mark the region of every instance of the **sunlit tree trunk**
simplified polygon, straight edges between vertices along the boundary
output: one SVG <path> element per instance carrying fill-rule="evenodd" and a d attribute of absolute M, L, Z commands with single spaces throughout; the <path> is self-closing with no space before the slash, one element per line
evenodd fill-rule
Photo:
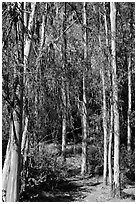
<path fill-rule="evenodd" d="M 134 37 L 133 38 L 134 34 L 134 28 L 133 23 L 134 19 L 133 14 L 133 5 L 131 2 L 130 7 L 130 44 L 131 42 L 130 46 L 130 50 L 127 50 L 128 53 L 129 51 L 128 62 L 128 107 L 127 122 L 128 123 L 127 126 L 127 148 L 129 153 L 131 153 L 131 127 L 130 123 L 131 123 L 130 119 L 131 113 L 132 95 L 132 88 L 131 90 L 132 84 L 131 78 L 132 72 L 131 64 L 132 56 L 132 49 L 133 51 L 132 45 Z"/>
<path fill-rule="evenodd" d="M 20 73 L 17 68 L 17 67 L 14 67 L 14 84 L 17 84 L 14 88 L 13 98 L 14 102 L 14 109 L 11 113 L 11 129 L 9 137 L 10 143 L 10 150 L 9 171 L 7 177 L 7 183 L 5 191 L 6 191 L 6 202 L 15 202 L 19 200 L 20 182 L 20 168 L 21 154 L 21 150 L 22 130 L 22 126 L 23 106 L 23 68 L 22 70 L 23 65 L 23 55 L 24 57 L 23 42 L 24 38 L 23 36 L 19 42 L 19 37 L 17 37 L 16 41 L 17 47 L 18 50 L 18 46 L 20 42 L 21 44 L 21 51 L 20 49 L 21 54 L 20 55 L 17 51 L 17 61 L 20 61 L 22 64 L 17 66 L 20 68 Z M 16 36 L 19 36 L 20 31 L 21 32 L 23 25 L 19 22 L 18 21 L 16 28 Z"/>
<path fill-rule="evenodd" d="M 62 102 L 63 106 L 62 113 L 62 157 L 64 162 L 66 159 L 66 136 L 67 120 L 66 114 L 67 104 L 67 99 L 66 94 L 67 96 L 66 89 L 66 78 L 67 77 L 63 76 L 62 79 Z M 66 33 L 64 32 L 66 29 L 66 2 L 64 2 L 64 9 L 63 26 L 63 42 L 64 40 L 63 47 L 63 51 L 62 55 L 63 63 L 63 74 L 64 76 L 65 75 L 66 71 L 67 56 L 66 53 L 67 48 Z"/>
<path fill-rule="evenodd" d="M 62 153 L 63 161 L 65 161 L 66 157 L 66 96 L 65 83 L 63 78 L 62 81 L 62 102 L 63 106 L 62 113 Z"/>
<path fill-rule="evenodd" d="M 82 141 L 82 158 L 81 171 L 81 175 L 84 175 L 87 171 L 87 117 L 86 100 L 86 93 L 85 76 L 86 68 L 87 64 L 86 66 L 87 58 L 87 36 L 86 27 L 84 29 L 83 40 L 85 41 L 83 42 L 84 46 L 84 57 L 85 67 L 83 67 L 83 94 L 82 111 L 82 138 L 83 136 Z M 84 1 L 83 6 L 83 25 L 86 26 L 86 3 Z"/>
<path fill-rule="evenodd" d="M 103 178 L 105 186 L 107 183 L 107 159 L 108 155 L 107 146 L 107 114 L 106 99 L 106 95 L 105 86 L 105 82 L 104 73 L 102 69 L 102 78 L 103 94 L 103 123 L 104 139 L 104 163 Z"/>
<path fill-rule="evenodd" d="M 113 125 L 113 111 L 112 96 L 112 91 L 110 91 L 110 99 L 109 97 L 110 105 L 110 110 L 108 110 L 108 112 L 109 118 L 108 116 L 109 123 L 108 121 L 109 129 L 108 127 L 109 131 L 109 137 L 108 152 L 108 167 L 109 179 L 109 183 L 111 187 L 111 192 L 112 190 L 112 141 Z M 105 26 L 106 42 L 106 48 L 107 50 L 109 45 L 108 42 L 109 44 L 108 37 L 108 29 L 107 22 L 106 13 L 105 2 L 103 3 L 104 9 L 104 20 Z M 110 88 L 112 86 L 111 81 L 111 73 L 109 68 L 108 72 L 108 76 L 110 84 Z M 111 67 L 111 63 L 109 59 L 109 55 L 108 58 L 108 62 Z"/>
<path fill-rule="evenodd" d="M 102 88 L 103 102 L 102 111 L 103 115 L 102 113 L 103 124 L 104 140 L 104 163 L 103 176 L 104 184 L 107 185 L 107 159 L 108 155 L 107 146 L 107 110 L 106 99 L 106 95 L 105 80 L 104 67 L 102 68 L 100 69 L 100 73 L 102 80 Z M 101 52 L 101 56 L 102 54 L 102 46 L 101 42 L 100 29 L 99 30 L 99 44 Z M 100 10 L 99 13 L 99 25 L 100 23 L 99 27 L 101 27 L 100 14 Z M 104 66 L 104 64 L 102 65 Z"/>
<path fill-rule="evenodd" d="M 7 147 L 6 151 L 6 155 L 3 168 L 2 173 L 2 192 L 3 190 L 2 194 L 2 197 L 3 201 L 6 201 L 6 195 L 8 180 L 10 168 L 11 152 L 11 138 L 10 140 L 9 138 Z M 11 128 L 12 128 L 12 124 L 10 124 L 10 131 L 12 131 Z M 8 133 L 11 135 L 11 132 Z"/>
<path fill-rule="evenodd" d="M 117 81 L 116 64 L 116 45 L 115 41 L 116 33 L 116 9 L 115 4 L 116 3 L 112 2 L 110 4 L 110 11 L 111 29 L 111 43 L 112 61 L 112 76 L 113 94 L 113 102 L 114 120 L 114 175 L 113 190 L 114 196 L 119 197 L 120 197 L 120 175 L 119 158 L 119 147 L 120 143 L 119 126 L 119 118 L 118 101 L 118 88 Z"/>
<path fill-rule="evenodd" d="M 19 190 L 20 184 L 19 186 L 20 176 L 20 161 L 21 157 L 20 154 L 21 136 L 21 122 L 18 117 L 16 111 L 14 111 L 12 116 L 11 123 L 12 121 L 11 137 L 11 152 L 10 167 L 10 171 L 9 171 L 7 187 L 6 194 L 6 202 L 15 202 L 19 201 Z"/>
<path fill-rule="evenodd" d="M 128 59 L 128 111 L 127 122 L 128 120 L 127 129 L 127 139 L 128 137 L 127 142 L 127 148 L 130 153 L 131 149 L 131 129 L 130 122 L 131 108 L 131 54 Z"/>
<path fill-rule="evenodd" d="M 109 182 L 111 189 L 112 192 L 112 140 L 113 126 L 113 106 L 111 103 L 110 108 L 110 120 L 109 135 L 109 140 L 108 155 L 108 163 L 109 177 Z"/>
<path fill-rule="evenodd" d="M 19 201 L 20 181 L 20 174 L 21 168 L 20 170 L 21 158 L 21 149 L 22 133 L 23 105 L 23 90 L 25 66 L 24 57 L 25 55 L 25 60 L 27 63 L 27 56 L 29 55 L 29 51 L 28 44 L 25 44 L 25 48 L 24 45 L 24 37 L 23 26 L 22 22 L 18 22 L 17 25 L 17 36 L 20 32 L 22 36 L 23 37 L 19 40 L 21 41 L 16 42 L 18 47 L 18 43 L 20 43 L 20 55 L 18 51 L 18 55 L 17 64 L 20 60 L 20 62 L 18 65 L 18 71 L 15 67 L 14 72 L 14 79 L 16 80 L 17 77 L 19 77 L 19 82 L 16 87 L 14 91 L 15 98 L 14 99 L 14 104 L 16 104 L 12 113 L 11 114 L 11 119 L 10 126 L 11 124 L 10 131 L 9 140 L 7 149 L 6 158 L 4 165 L 3 172 L 3 191 L 5 191 L 5 201 L 10 202 L 15 202 Z M 24 7 L 22 2 L 21 6 L 22 6 L 21 10 L 23 11 Z M 22 20 L 24 14 L 22 12 Z M 7 166 L 7 159 L 9 164 Z M 7 174 L 5 177 L 5 173 Z"/>

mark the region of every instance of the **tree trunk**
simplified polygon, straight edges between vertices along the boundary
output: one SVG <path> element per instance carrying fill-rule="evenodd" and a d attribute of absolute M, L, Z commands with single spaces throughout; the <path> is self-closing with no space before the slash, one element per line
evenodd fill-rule
<path fill-rule="evenodd" d="M 62 120 L 62 156 L 64 163 L 66 159 L 66 133 L 67 123 L 66 125 L 67 121 L 66 112 L 67 107 L 66 86 L 66 78 L 64 75 L 62 78 L 62 101 L 63 105 Z M 64 40 L 63 47 L 63 56 L 62 54 L 63 62 L 63 72 L 65 73 L 63 73 L 65 76 L 66 72 L 67 56 L 66 54 L 67 48 L 66 33 L 64 32 L 66 29 L 66 2 L 64 2 L 64 10 L 63 27 L 63 42 Z"/>
<path fill-rule="evenodd" d="M 82 137 L 83 135 L 82 142 L 82 160 L 81 169 L 81 173 L 84 177 L 84 175 L 87 171 L 87 117 L 86 102 L 85 86 L 85 77 L 83 73 L 83 95 L 82 110 Z"/>
<path fill-rule="evenodd" d="M 8 178 L 8 180 L 6 192 L 6 202 L 15 202 L 19 201 L 19 192 L 20 170 L 20 164 L 21 156 L 20 152 L 21 140 L 21 123 L 18 118 L 16 111 L 14 111 L 13 114 L 11 124 L 12 122 L 11 131 L 11 136 L 10 134 L 11 142 L 11 157 L 9 166 L 10 166 Z"/>
<path fill-rule="evenodd" d="M 83 39 L 84 39 L 83 45 L 84 43 L 84 57 L 85 67 L 83 69 L 83 94 L 82 111 L 82 137 L 83 135 L 82 142 L 82 158 L 81 171 L 81 175 L 83 175 L 84 177 L 84 175 L 87 171 L 87 117 L 86 100 L 86 92 L 85 79 L 85 75 L 87 63 L 87 36 L 86 27 L 84 29 Z M 83 25 L 86 26 L 86 3 L 84 1 L 83 6 Z"/>
<path fill-rule="evenodd" d="M 131 129 L 130 122 L 131 108 L 131 56 L 129 56 L 128 61 L 128 115 L 127 120 L 128 122 L 127 127 L 128 125 L 127 130 L 127 137 L 128 135 L 127 146 L 128 152 L 132 151 L 131 150 Z"/>
<path fill-rule="evenodd" d="M 120 197 L 120 179 L 119 158 L 119 146 L 120 142 L 119 127 L 119 118 L 118 101 L 118 89 L 117 82 L 116 65 L 116 47 L 115 43 L 116 31 L 116 9 L 115 4 L 116 3 L 112 2 L 110 4 L 110 11 L 111 29 L 111 42 L 112 60 L 112 76 L 113 94 L 113 98 L 114 104 L 113 102 L 114 120 L 114 177 L 113 190 L 114 196 L 119 197 Z"/>
<path fill-rule="evenodd" d="M 108 165 L 109 179 L 109 183 L 111 187 L 111 192 L 112 190 L 112 141 L 113 125 L 113 111 L 112 96 L 112 91 L 110 91 L 110 100 L 109 98 L 110 104 L 110 110 L 108 110 L 109 118 L 108 116 L 109 123 L 108 121 L 109 127 L 109 140 L 108 155 Z M 106 42 L 106 48 L 107 50 L 109 45 L 108 42 L 109 44 L 108 37 L 108 30 L 107 21 L 106 14 L 105 1 L 103 5 L 104 7 L 104 20 L 105 26 Z M 110 83 L 110 87 L 112 86 L 111 81 L 111 73 L 109 68 L 108 72 L 108 76 Z M 111 63 L 109 59 L 109 55 L 108 58 L 108 62 L 111 67 Z"/>
<path fill-rule="evenodd" d="M 103 94 L 103 104 L 102 109 L 103 115 L 102 113 L 103 124 L 104 140 L 104 162 L 103 177 L 104 184 L 107 185 L 107 159 L 108 155 L 107 146 L 107 113 L 106 98 L 105 82 L 105 80 L 104 67 L 100 69 L 100 73 L 102 80 L 102 86 L 103 90 L 102 88 Z M 99 30 L 99 44 L 101 52 L 102 55 L 102 46 L 101 42 L 100 29 Z M 100 12 L 99 10 L 99 27 L 101 27 Z"/>
<path fill-rule="evenodd" d="M 6 151 L 6 155 L 3 168 L 2 173 L 2 192 L 3 190 L 2 195 L 2 199 L 5 203 L 6 199 L 6 194 L 8 181 L 10 168 L 11 152 L 11 139 L 9 138 L 7 147 Z M 12 123 L 10 126 L 10 131 L 13 131 L 11 130 L 12 128 Z"/>
<path fill-rule="evenodd" d="M 106 101 L 106 97 L 105 84 L 104 73 L 102 69 L 102 77 L 103 93 L 103 123 L 104 139 L 104 165 L 103 176 L 104 184 L 107 185 L 107 159 L 108 155 L 107 146 L 107 112 Z"/>
<path fill-rule="evenodd" d="M 111 189 L 112 192 L 112 139 L 113 125 L 113 106 L 111 103 L 111 107 L 110 105 L 111 108 L 110 113 L 110 121 L 109 136 L 109 140 L 108 155 L 108 163 L 109 177 L 109 182 Z"/>
<path fill-rule="evenodd" d="M 62 99 L 63 107 L 62 112 L 63 110 L 62 115 L 62 156 L 64 162 L 66 159 L 66 96 L 65 83 L 63 78 L 62 81 Z"/>
<path fill-rule="evenodd" d="M 17 22 L 17 34 L 21 34 L 19 35 L 22 36 L 21 42 L 17 41 L 17 47 L 20 42 L 21 44 L 21 48 L 22 48 L 20 57 L 18 54 L 18 61 L 21 61 L 21 64 L 18 64 L 18 67 L 20 67 L 19 72 L 15 67 L 14 75 L 15 81 L 18 76 L 19 78 L 19 85 L 18 83 L 15 91 L 14 89 L 14 96 L 15 94 L 14 100 L 14 104 L 16 104 L 12 113 L 11 114 L 11 129 L 9 137 L 9 141 L 6 154 L 6 159 L 4 164 L 3 175 L 3 190 L 5 193 L 5 201 L 10 202 L 15 202 L 19 201 L 20 181 L 20 173 L 21 151 L 22 131 L 23 108 L 23 90 L 25 79 L 25 75 L 27 64 L 28 57 L 30 49 L 30 41 L 31 41 L 28 37 L 25 41 L 26 43 L 24 48 L 24 37 L 23 26 L 21 22 Z M 22 2 L 21 7 L 22 12 L 24 8 L 24 7 Z M 34 5 L 32 12 L 33 13 L 35 7 Z M 32 26 L 32 18 L 30 22 Z M 7 160 L 9 164 L 7 166 Z M 23 16 L 23 11 L 22 13 L 22 18 Z M 35 5 L 35 3 L 31 4 Z M 30 16 L 32 16 L 31 13 Z M 20 103 L 18 101 L 19 99 Z M 31 26 L 29 27 L 32 28 Z"/>

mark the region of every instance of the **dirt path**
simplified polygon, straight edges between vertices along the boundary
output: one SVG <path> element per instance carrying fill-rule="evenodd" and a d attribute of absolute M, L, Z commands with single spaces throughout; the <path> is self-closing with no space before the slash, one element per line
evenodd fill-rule
<path fill-rule="evenodd" d="M 97 182 L 97 179 L 93 177 L 88 177 L 83 179 L 81 176 L 74 176 L 76 177 L 71 177 L 65 181 L 63 181 L 59 184 L 57 188 L 53 189 L 48 189 L 46 182 L 41 183 L 41 185 L 35 186 L 28 189 L 27 190 L 29 193 L 26 198 L 26 200 L 20 200 L 24 202 L 26 201 L 33 202 L 134 202 L 135 200 L 135 187 L 133 186 L 127 186 L 122 193 L 122 197 L 124 198 L 119 199 L 110 197 L 110 193 L 109 186 L 104 186 L 102 182 L 102 178 L 101 176 Z"/>
<path fill-rule="evenodd" d="M 122 197 L 121 199 L 115 198 L 112 197 L 110 192 L 110 188 L 109 186 L 105 186 L 102 181 L 102 177 L 101 176 L 97 182 L 97 179 L 95 178 L 79 179 L 75 179 L 71 181 L 71 182 L 77 186 L 78 186 L 81 195 L 82 196 L 74 198 L 77 199 L 74 201 L 91 202 L 134 202 L 135 200 L 135 188 L 134 186 L 130 186 L 122 191 Z"/>

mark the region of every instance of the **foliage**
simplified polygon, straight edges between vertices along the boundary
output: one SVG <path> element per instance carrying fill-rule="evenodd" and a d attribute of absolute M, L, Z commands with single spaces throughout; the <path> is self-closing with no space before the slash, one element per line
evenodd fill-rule
<path fill-rule="evenodd" d="M 45 144 L 45 147 L 40 149 L 39 151 L 37 150 L 31 151 L 31 157 L 29 158 L 30 162 L 28 171 L 29 175 L 28 182 L 31 186 L 33 181 L 33 185 L 39 185 L 44 182 L 46 182 L 46 187 L 51 189 L 52 190 L 57 187 L 58 183 L 66 179 L 66 169 L 65 165 L 62 164 L 61 156 L 58 155 L 60 155 L 60 151 L 59 149 L 55 144 L 51 143 L 52 144 Z"/>
<path fill-rule="evenodd" d="M 135 151 L 131 152 L 128 152 L 125 146 L 123 145 L 121 146 L 120 157 L 120 162 L 121 176 L 122 176 L 121 180 L 122 184 L 135 182 Z"/>
<path fill-rule="evenodd" d="M 54 147 L 48 148 L 47 143 L 52 142 L 56 142 L 61 143 L 62 116 L 62 99 L 61 94 L 62 80 L 64 76 L 69 88 L 69 93 L 66 110 L 67 120 L 67 143 L 73 142 L 75 147 L 67 145 L 66 153 L 68 158 L 77 154 L 81 155 L 82 126 L 81 121 L 81 109 L 83 91 L 82 88 L 82 72 L 85 65 L 83 53 L 83 33 L 84 29 L 82 21 L 83 6 L 81 2 L 66 2 L 66 27 L 69 28 L 65 33 L 67 46 L 66 51 L 66 64 L 64 69 L 62 53 L 64 44 L 62 31 L 63 29 L 64 3 L 60 2 L 50 2 L 44 3 L 38 2 L 35 18 L 35 24 L 32 37 L 32 44 L 25 77 L 27 82 L 24 86 L 24 96 L 23 103 L 29 118 L 28 133 L 32 147 L 29 153 L 30 158 L 29 175 L 29 182 L 33 181 L 34 185 L 45 180 L 53 189 L 57 183 L 66 177 L 66 167 L 62 166 L 62 162 L 60 158 L 60 148 Z M 102 3 L 87 2 L 87 49 L 88 55 L 87 59 L 86 82 L 87 113 L 88 127 L 88 137 L 93 139 L 95 144 L 88 144 L 88 156 L 89 170 L 92 174 L 96 167 L 103 164 L 103 134 L 102 111 L 102 87 L 100 71 L 103 67 L 105 75 L 106 101 L 108 109 L 110 106 L 110 101 L 111 85 L 108 73 L 111 69 L 110 60 L 110 41 L 111 37 L 110 30 L 110 7 L 109 2 L 105 4 L 105 11 Z M 116 2 L 117 12 L 116 54 L 117 67 L 119 108 L 120 116 L 120 134 L 121 144 L 127 145 L 127 121 L 128 99 L 128 57 L 131 53 L 132 87 L 132 109 L 130 119 L 133 151 L 135 147 L 135 14 L 134 3 L 120 2 Z M 9 136 L 10 113 L 15 108 L 14 97 L 15 90 L 19 82 L 14 79 L 15 70 L 18 66 L 18 62 L 17 58 L 21 51 L 18 41 L 17 26 L 17 22 L 23 22 L 21 8 L 21 3 L 2 2 L 2 40 L 3 44 L 2 57 L 2 89 L 3 95 L 2 108 L 2 150 L 3 162 L 5 157 L 7 143 Z M 129 179 L 135 175 L 135 152 L 129 154 L 123 145 L 121 148 L 121 169 L 125 177 Z M 42 50 L 40 46 L 41 28 L 43 14 L 45 17 L 45 41 Z M 104 21 L 104 13 L 106 12 L 108 27 L 108 46 L 106 46 L 106 37 Z M 46 141 L 46 148 L 36 150 L 32 149 L 42 141 Z M 30 37 L 30 33 L 24 25 L 24 36 Z M 30 3 L 27 2 L 26 12 L 29 17 Z M 100 11 L 102 28 L 99 28 L 99 18 L 98 13 Z M 100 49 L 99 40 L 99 33 L 101 37 L 102 49 Z"/>

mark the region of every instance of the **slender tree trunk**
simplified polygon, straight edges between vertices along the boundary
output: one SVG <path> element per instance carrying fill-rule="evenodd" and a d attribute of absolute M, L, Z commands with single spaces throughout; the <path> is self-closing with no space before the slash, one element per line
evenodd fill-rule
<path fill-rule="evenodd" d="M 127 131 L 127 149 L 130 154 L 131 152 L 131 132 L 130 117 L 131 113 L 132 97 L 132 92 L 131 87 L 132 83 L 131 79 L 132 71 L 131 67 L 132 53 L 132 45 L 134 37 L 133 38 L 134 34 L 134 28 L 133 23 L 134 19 L 133 14 L 134 16 L 133 11 L 133 5 L 131 2 L 130 7 L 130 41 L 131 45 L 130 46 L 130 50 L 127 50 L 128 53 L 129 51 L 128 62 L 128 107 L 127 122 L 128 123 L 127 126 L 128 124 Z"/>
<path fill-rule="evenodd" d="M 113 99 L 114 103 L 113 107 L 114 115 L 114 177 L 113 190 L 114 196 L 119 197 L 120 197 L 120 177 L 119 160 L 119 146 L 120 142 L 119 127 L 119 119 L 118 102 L 118 88 L 117 81 L 116 64 L 116 47 L 115 43 L 116 29 L 116 9 L 115 4 L 114 2 L 110 2 L 110 11 L 111 29 L 111 41 L 112 59 L 112 76 L 113 94 Z"/>
<path fill-rule="evenodd" d="M 109 182 L 111 189 L 112 192 L 112 139 L 113 125 L 113 106 L 111 103 L 111 107 L 110 105 L 111 108 L 110 113 L 110 121 L 109 136 L 109 140 L 108 155 L 108 162 L 109 176 Z"/>
<path fill-rule="evenodd" d="M 103 176 L 104 184 L 107 185 L 107 160 L 108 156 L 107 145 L 107 112 L 106 97 L 105 83 L 105 79 L 104 68 L 101 68 L 100 70 L 100 74 L 102 79 L 103 97 L 103 105 L 102 110 L 103 114 L 102 115 L 103 123 L 104 139 L 104 165 Z M 101 51 L 101 55 L 102 53 L 102 46 L 101 42 L 100 29 L 99 30 L 99 43 Z M 99 24 L 100 24 L 99 26 L 101 27 L 100 14 L 100 10 L 99 13 Z"/>
<path fill-rule="evenodd" d="M 66 86 L 66 77 L 64 77 L 66 76 L 62 77 L 62 100 L 63 104 L 62 121 L 62 156 L 64 163 L 66 159 L 66 134 L 67 122 L 66 111 L 67 107 Z M 63 27 L 63 38 L 64 42 L 63 47 L 63 56 L 62 54 L 63 62 L 63 70 L 65 74 L 66 72 L 67 56 L 66 50 L 67 52 L 67 46 L 66 33 L 64 32 L 66 29 L 66 2 L 64 2 L 64 10 Z"/>
<path fill-rule="evenodd" d="M 110 104 L 110 110 L 108 110 L 109 118 L 108 116 L 109 124 L 109 139 L 108 154 L 108 166 L 109 178 L 109 182 L 111 189 L 112 192 L 112 141 L 113 125 L 113 111 L 112 96 L 112 91 L 110 91 L 110 100 L 109 98 Z M 107 50 L 109 45 L 108 42 L 109 44 L 108 37 L 108 30 L 107 21 L 106 14 L 105 1 L 103 5 L 104 7 L 104 18 L 105 26 L 106 42 L 106 48 Z M 111 81 L 111 73 L 109 68 L 108 72 L 108 76 L 110 83 L 110 87 L 112 86 Z M 108 57 L 108 61 L 110 66 L 111 66 L 111 63 L 109 59 L 109 55 Z"/>
<path fill-rule="evenodd" d="M 63 109 L 62 118 L 62 153 L 63 161 L 67 160 L 66 159 L 66 98 L 65 83 L 63 78 L 62 81 L 62 97 L 63 107 L 62 111 Z"/>
<path fill-rule="evenodd" d="M 83 94 L 82 111 L 82 137 L 83 135 L 82 142 L 82 158 L 81 171 L 81 175 L 83 175 L 84 177 L 84 175 L 87 171 L 87 117 L 86 100 L 86 90 L 85 79 L 85 75 L 87 63 L 87 36 L 86 27 L 85 28 L 83 37 L 84 41 L 83 43 L 84 45 L 84 57 L 85 67 L 83 69 Z M 83 6 L 83 25 L 86 26 L 86 3 L 84 1 Z"/>
<path fill-rule="evenodd" d="M 104 167 L 103 176 L 104 184 L 107 185 L 107 159 L 108 155 L 107 146 L 107 112 L 106 101 L 106 97 L 105 84 L 104 73 L 102 69 L 102 77 L 103 93 L 103 123 L 104 139 Z"/>
<path fill-rule="evenodd" d="M 129 56 L 128 61 L 128 113 L 127 122 L 128 120 L 127 129 L 127 138 L 128 136 L 127 143 L 127 148 L 129 153 L 131 150 L 131 129 L 130 122 L 131 108 L 131 56 Z"/>

